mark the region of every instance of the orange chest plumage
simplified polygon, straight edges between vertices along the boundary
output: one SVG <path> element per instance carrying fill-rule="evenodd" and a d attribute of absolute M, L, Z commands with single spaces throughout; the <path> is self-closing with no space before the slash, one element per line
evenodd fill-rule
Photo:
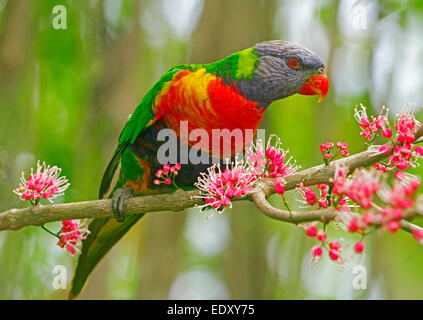
<path fill-rule="evenodd" d="M 188 122 L 188 129 L 189 133 L 196 129 L 203 129 L 211 138 L 215 129 L 221 130 L 226 129 L 232 132 L 233 130 L 240 129 L 243 133 L 247 130 L 251 131 L 255 133 L 264 115 L 264 108 L 257 108 L 258 103 L 245 98 L 238 92 L 234 86 L 229 86 L 224 84 L 221 78 L 207 72 L 204 68 L 193 72 L 189 70 L 184 70 L 177 73 L 170 82 L 166 83 L 163 87 L 160 94 L 156 97 L 153 108 L 154 114 L 166 123 L 168 127 L 174 130 L 179 138 L 182 120 Z"/>

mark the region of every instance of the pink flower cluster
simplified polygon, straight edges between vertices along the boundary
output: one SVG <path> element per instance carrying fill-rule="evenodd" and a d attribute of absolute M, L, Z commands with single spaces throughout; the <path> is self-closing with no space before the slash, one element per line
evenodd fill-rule
<path fill-rule="evenodd" d="M 222 173 L 220 165 L 216 164 L 207 169 L 209 173 L 201 173 L 195 186 L 201 190 L 201 198 L 203 198 L 205 203 L 204 206 L 210 206 L 221 214 L 226 206 L 232 207 L 231 197 L 240 198 L 248 194 L 252 191 L 252 184 L 257 178 L 256 176 L 247 172 L 242 164 L 233 164 L 231 170 L 228 166 Z"/>
<path fill-rule="evenodd" d="M 171 167 L 169 163 L 165 163 L 167 164 L 164 164 L 163 169 L 159 169 L 155 174 L 158 179 L 155 179 L 153 182 L 154 184 L 159 185 L 163 183 L 169 185 L 171 184 L 174 179 L 176 175 L 178 175 L 180 169 L 181 169 L 181 163 L 177 163 Z"/>
<path fill-rule="evenodd" d="M 393 154 L 389 158 L 388 170 L 392 170 L 396 168 L 400 170 L 406 170 L 410 167 L 416 167 L 418 159 L 423 157 L 423 148 L 414 144 L 415 138 L 415 130 L 416 120 L 413 113 L 408 112 L 400 115 L 395 123 L 396 135 L 396 139 L 392 141 L 394 145 Z M 387 155 L 391 153 L 392 147 L 389 145 L 383 145 L 379 148 L 381 153 Z"/>
<path fill-rule="evenodd" d="M 350 154 L 347 149 L 348 147 L 348 143 L 344 142 L 337 142 L 336 145 L 336 149 L 334 150 L 335 146 L 334 143 L 328 142 L 325 143 L 321 145 L 320 146 L 320 151 L 322 152 L 324 161 L 326 165 L 332 160 L 333 160 L 338 156 L 348 157 Z"/>
<path fill-rule="evenodd" d="M 361 208 L 367 209 L 371 207 L 373 197 L 380 188 L 380 183 L 381 173 L 375 169 L 369 170 L 363 169 L 363 168 L 355 170 L 351 178 L 347 180 L 346 167 L 338 167 L 335 173 L 333 189 L 333 193 L 340 196 L 344 194 L 350 199 L 360 205 Z"/>
<path fill-rule="evenodd" d="M 323 255 L 324 250 L 326 250 L 330 259 L 342 265 L 343 264 L 343 260 L 341 256 L 342 249 L 339 241 L 334 240 L 332 241 L 328 241 L 326 232 L 322 229 L 318 230 L 316 227 L 316 223 L 311 223 L 303 226 L 306 232 L 306 236 L 314 238 L 320 243 L 314 246 L 311 250 L 312 259 L 311 261 L 311 265 L 319 263 L 320 260 Z M 354 249 L 355 253 L 361 253 L 364 249 L 364 244 L 362 239 L 355 244 Z"/>
<path fill-rule="evenodd" d="M 337 170 L 335 174 L 335 180 L 332 187 L 331 192 L 328 185 L 324 184 L 320 184 L 316 185 L 316 186 L 320 193 L 319 198 L 313 189 L 306 187 L 301 183 L 299 185 L 296 190 L 300 192 L 301 195 L 307 204 L 307 205 L 312 206 L 317 204 L 319 208 L 326 208 L 331 205 L 338 211 L 345 211 L 349 212 L 351 210 L 347 204 L 348 199 L 341 188 L 341 187 L 345 185 L 346 179 L 346 170 Z"/>
<path fill-rule="evenodd" d="M 60 177 L 61 169 L 56 166 L 51 167 L 46 165 L 44 161 L 41 166 L 39 160 L 37 163 L 37 169 L 35 173 L 33 169 L 31 169 L 31 173 L 27 181 L 23 171 L 22 174 L 20 184 L 13 192 L 19 196 L 22 200 L 28 200 L 33 204 L 37 204 L 41 198 L 47 199 L 51 202 L 54 199 L 63 194 L 70 184 L 66 178 L 67 177 Z"/>
<path fill-rule="evenodd" d="M 280 139 L 274 135 L 270 135 L 265 151 L 260 140 L 254 145 L 247 154 L 248 165 L 251 166 L 251 173 L 260 178 L 262 177 L 267 178 L 280 178 L 296 172 L 299 167 L 296 164 L 291 157 L 287 158 L 288 150 L 282 150 Z M 276 142 L 272 144 L 274 137 Z"/>
<path fill-rule="evenodd" d="M 246 155 L 246 162 L 238 162 L 230 167 L 228 166 L 222 173 L 219 165 L 214 165 L 208 169 L 207 173 L 201 173 L 195 186 L 201 190 L 201 198 L 204 198 L 205 206 L 210 206 L 220 213 L 228 206 L 231 207 L 231 197 L 239 198 L 244 196 L 251 192 L 254 182 L 261 178 L 281 178 L 293 173 L 299 168 L 291 158 L 286 159 L 288 151 L 282 149 L 280 140 L 276 135 L 271 135 L 265 150 L 260 140 L 254 145 L 252 145 Z M 283 196 L 284 186 L 280 181 L 278 185 L 278 190 Z"/>
<path fill-rule="evenodd" d="M 320 191 L 320 197 L 318 198 L 314 190 L 310 188 L 303 185 L 303 183 L 300 183 L 296 190 L 300 192 L 301 195 L 305 201 L 309 206 L 313 206 L 317 204 L 322 208 L 327 208 L 329 204 L 327 197 L 329 188 L 328 186 L 324 184 L 320 184 L 316 186 Z"/>
<path fill-rule="evenodd" d="M 82 244 L 82 240 L 85 240 L 90 233 L 88 229 L 87 220 L 66 220 L 62 221 L 62 227 L 59 233 L 59 240 L 57 243 L 57 245 L 69 252 L 72 256 L 73 255 L 80 253 L 80 248 Z"/>
<path fill-rule="evenodd" d="M 390 144 L 385 144 L 379 147 L 379 151 L 384 155 L 390 155 L 388 165 L 377 164 L 376 168 L 384 172 L 395 169 L 406 170 L 410 167 L 416 167 L 418 158 L 423 158 L 423 148 L 414 144 L 415 139 L 416 121 L 415 117 L 409 106 L 399 115 L 394 124 L 397 136 L 393 137 L 393 133 L 388 120 L 388 109 L 383 108 L 380 115 L 370 121 L 367 115 L 365 106 L 361 105 L 361 110 L 355 109 L 355 116 L 362 130 L 361 134 L 368 140 L 373 141 L 376 136 L 381 132 L 383 137 L 390 139 Z"/>
<path fill-rule="evenodd" d="M 416 192 L 420 186 L 420 180 L 416 179 L 416 177 L 402 173 L 402 180 L 396 180 L 391 187 L 387 183 L 379 184 L 377 195 L 386 204 L 382 207 L 376 207 L 358 216 L 341 216 L 347 226 L 347 231 L 354 233 L 360 233 L 364 235 L 365 232 L 369 226 L 383 226 L 392 233 L 394 233 L 401 227 L 400 220 L 404 218 L 404 210 L 408 209 L 414 206 L 416 197 Z M 418 241 L 419 239 L 420 229 L 415 229 L 416 231 L 413 230 L 413 234 Z"/>
<path fill-rule="evenodd" d="M 406 144 L 410 144 L 414 142 L 415 140 L 415 135 L 414 130 L 416 122 L 416 120 L 414 114 L 410 112 L 406 112 L 406 113 L 401 114 L 395 123 L 395 128 L 397 132 L 397 140 L 399 143 Z"/>
<path fill-rule="evenodd" d="M 412 144 L 406 144 L 402 145 L 395 145 L 393 154 L 389 158 L 389 163 L 392 167 L 396 167 L 400 170 L 406 170 L 410 167 L 416 167 L 418 158 L 423 157 L 423 148 L 419 146 Z"/>
<path fill-rule="evenodd" d="M 388 119 L 388 115 L 389 109 L 383 108 L 380 114 L 376 117 L 371 116 L 371 121 L 367 114 L 366 109 L 361 103 L 360 105 L 360 109 L 356 107 L 354 116 L 358 122 L 362 130 L 361 134 L 366 140 L 373 141 L 376 136 L 381 132 L 383 137 L 387 138 L 391 138 L 392 132 Z"/>

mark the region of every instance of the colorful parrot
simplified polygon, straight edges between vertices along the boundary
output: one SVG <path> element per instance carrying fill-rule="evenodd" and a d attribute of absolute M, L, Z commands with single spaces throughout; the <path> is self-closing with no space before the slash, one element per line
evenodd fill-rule
<path fill-rule="evenodd" d="M 324 98 L 328 90 L 328 81 L 324 64 L 315 53 L 303 47 L 288 42 L 276 40 L 258 43 L 253 47 L 234 53 L 219 61 L 206 64 L 188 64 L 178 65 L 166 72 L 144 97 L 128 121 L 121 134 L 115 151 L 102 179 L 100 190 L 100 198 L 112 197 L 112 208 L 116 218 L 95 219 L 89 224 L 90 235 L 84 242 L 74 276 L 70 297 L 75 298 L 81 291 L 89 275 L 102 258 L 143 215 L 133 215 L 125 217 L 125 202 L 128 197 L 133 196 L 171 192 L 175 190 L 172 186 L 153 183 L 157 170 L 163 167 L 163 163 L 158 163 L 157 150 L 164 142 L 157 139 L 161 129 L 170 128 L 178 135 L 182 121 L 187 121 L 189 130 L 200 128 L 206 130 L 212 137 L 212 129 L 252 129 L 255 133 L 267 108 L 272 102 L 297 93 L 307 95 L 320 95 L 319 101 Z M 183 164 L 175 181 L 180 188 L 192 189 L 200 173 L 205 171 L 211 164 L 191 164 Z"/>

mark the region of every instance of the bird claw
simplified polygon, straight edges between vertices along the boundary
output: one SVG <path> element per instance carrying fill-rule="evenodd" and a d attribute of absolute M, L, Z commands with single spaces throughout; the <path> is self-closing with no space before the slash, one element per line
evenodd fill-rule
<path fill-rule="evenodd" d="M 118 222 L 122 222 L 124 221 L 126 216 L 125 212 L 126 208 L 126 200 L 131 197 L 133 196 L 133 190 L 130 188 L 119 188 L 117 189 L 116 189 L 113 195 L 112 202 L 112 210 L 115 218 Z"/>

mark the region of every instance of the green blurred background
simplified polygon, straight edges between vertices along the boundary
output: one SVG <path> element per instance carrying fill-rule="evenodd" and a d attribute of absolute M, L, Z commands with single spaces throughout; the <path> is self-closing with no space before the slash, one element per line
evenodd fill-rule
<path fill-rule="evenodd" d="M 361 102 L 377 112 L 384 103 L 397 113 L 405 101 L 415 101 L 419 107 L 423 100 L 423 1 L 387 1 L 165 0 L 136 1 L 132 0 L 0 0 L 0 211 L 25 205 L 11 192 L 17 185 L 21 171 L 34 167 L 38 159 L 60 166 L 72 184 L 62 201 L 66 202 L 96 199 L 101 177 L 128 116 L 154 82 L 174 64 L 211 62 L 263 40 L 282 39 L 299 43 L 315 51 L 327 65 L 331 88 L 325 100 L 317 106 L 316 98 L 296 95 L 271 105 L 261 126 L 269 133 L 277 133 L 303 168 L 321 163 L 318 145 L 326 141 L 348 141 L 352 153 L 363 150 L 363 141 L 353 117 L 353 107 Z M 361 258 L 350 256 L 344 269 L 324 258 L 318 266 L 310 268 L 310 249 L 315 243 L 305 236 L 302 229 L 267 218 L 245 200 L 220 216 L 191 209 L 183 213 L 156 213 L 145 216 L 105 258 L 93 274 L 81 298 L 88 299 L 165 299 L 169 298 L 252 299 L 376 299 L 423 298 L 423 248 L 403 231 L 393 235 L 378 233 L 366 238 L 366 254 Z M 53 266 L 66 265 L 70 282 L 76 260 L 57 246 L 54 238 L 36 227 L 27 227 L 19 231 L 0 232 L 0 299 L 66 299 L 67 291 L 53 288 Z M 59 3 L 67 8 L 67 30 L 57 30 L 52 27 L 53 7 Z M 367 289 L 353 290 L 353 267 L 362 263 L 367 269 Z M 351 244 L 358 239 L 332 229 L 329 238 L 345 237 L 345 244 Z M 52 223 L 48 226 L 56 231 L 60 224 Z M 293 191 L 287 194 L 295 204 Z"/>

